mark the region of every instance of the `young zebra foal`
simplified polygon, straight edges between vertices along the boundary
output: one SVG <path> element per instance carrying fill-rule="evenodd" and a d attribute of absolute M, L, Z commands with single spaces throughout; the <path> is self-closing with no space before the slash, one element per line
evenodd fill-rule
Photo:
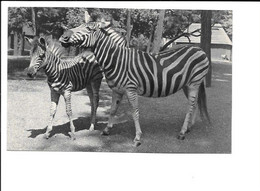
<path fill-rule="evenodd" d="M 91 52 L 89 55 L 81 54 L 70 60 L 65 60 L 61 59 L 61 55 L 63 51 L 63 47 L 57 43 L 44 37 L 36 38 L 30 39 L 26 38 L 31 45 L 31 58 L 30 65 L 28 69 L 28 76 L 33 78 L 40 69 L 43 68 L 48 78 L 47 82 L 49 86 L 51 94 L 51 98 L 50 117 L 45 135 L 46 138 L 49 138 L 52 129 L 53 123 L 53 119 L 55 115 L 60 96 L 61 94 L 64 98 L 66 106 L 66 112 L 68 116 L 70 123 L 70 127 L 71 133 L 70 135 L 73 140 L 75 139 L 75 128 L 72 120 L 71 99 L 71 92 L 78 91 L 86 88 L 90 99 L 91 105 L 91 125 L 89 130 L 94 130 L 94 126 L 96 119 L 96 113 L 99 101 L 99 91 L 101 83 L 103 76 L 98 64 L 95 59 L 95 57 Z"/>

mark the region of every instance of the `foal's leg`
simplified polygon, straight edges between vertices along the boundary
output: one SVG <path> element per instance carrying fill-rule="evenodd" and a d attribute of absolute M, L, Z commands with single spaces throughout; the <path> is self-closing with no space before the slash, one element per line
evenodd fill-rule
<path fill-rule="evenodd" d="M 86 87 L 88 94 L 89 98 L 91 107 L 91 124 L 89 128 L 90 131 L 94 130 L 94 123 L 93 125 L 92 121 L 94 114 L 94 105 L 93 101 L 94 103 L 93 98 L 93 92 L 90 82 L 89 85 L 88 83 Z"/>
<path fill-rule="evenodd" d="M 45 133 L 45 138 L 48 139 L 50 134 L 51 129 L 52 131 L 53 121 L 54 117 L 56 113 L 58 102 L 59 102 L 60 94 L 55 91 L 52 89 L 50 89 L 51 94 L 51 98 L 50 113 L 50 118 L 48 124 L 48 126 Z"/>
<path fill-rule="evenodd" d="M 179 134 L 178 139 L 179 139 L 183 140 L 185 137 L 185 133 L 190 130 L 192 124 L 195 120 L 196 114 L 196 110 L 198 95 L 199 85 L 193 85 L 188 87 L 188 96 L 189 106 L 188 111 L 186 115 L 185 120 L 183 124 L 182 128 Z"/>
<path fill-rule="evenodd" d="M 72 119 L 71 101 L 71 91 L 69 90 L 65 90 L 63 94 L 66 106 L 66 112 L 70 122 L 70 127 L 71 133 L 70 135 L 72 140 L 73 140 L 77 139 L 75 137 L 75 129 Z"/>
<path fill-rule="evenodd" d="M 116 114 L 118 108 L 120 104 L 123 97 L 123 94 L 120 94 L 114 91 L 112 93 L 112 103 L 111 107 L 110 112 L 108 123 L 106 128 L 103 130 L 102 135 L 109 135 L 110 131 L 110 130 L 113 126 L 113 120 Z"/>
<path fill-rule="evenodd" d="M 140 141 L 142 133 L 139 121 L 139 117 L 138 100 L 138 95 L 136 91 L 134 90 L 130 90 L 128 91 L 127 92 L 127 96 L 129 101 L 132 108 L 132 116 L 135 124 L 136 134 L 134 141 L 134 145 L 137 146 L 141 145 L 141 141 Z"/>

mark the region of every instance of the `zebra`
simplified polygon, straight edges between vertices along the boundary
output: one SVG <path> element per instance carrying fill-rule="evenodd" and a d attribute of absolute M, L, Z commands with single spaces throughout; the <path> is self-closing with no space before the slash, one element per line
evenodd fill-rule
<path fill-rule="evenodd" d="M 53 121 L 57 108 L 60 96 L 61 95 L 63 96 L 65 101 L 66 107 L 66 112 L 68 116 L 70 123 L 70 135 L 73 140 L 75 140 L 75 127 L 72 120 L 71 99 L 71 92 L 79 91 L 86 88 L 91 104 L 91 125 L 89 129 L 90 131 L 94 130 L 94 125 L 96 121 L 96 113 L 99 102 L 99 91 L 103 75 L 93 53 L 90 52 L 88 53 L 85 52 L 79 55 L 72 59 L 68 60 L 60 59 L 63 52 L 63 47 L 57 42 L 51 40 L 46 37 L 36 37 L 33 39 L 26 38 L 31 46 L 31 59 L 30 64 L 27 70 L 27 75 L 32 78 L 34 78 L 39 70 L 43 68 L 48 78 L 47 81 L 50 89 L 51 99 L 50 113 L 50 117 L 46 131 L 44 135 L 48 140 L 53 125 Z"/>
<path fill-rule="evenodd" d="M 110 27 L 110 22 L 90 22 L 70 30 L 70 35 L 63 34 L 59 40 L 63 45 L 67 44 L 75 46 L 90 47 L 95 55 L 97 60 L 103 71 L 108 82 L 108 86 L 116 93 L 114 101 L 116 103 L 111 114 L 115 114 L 124 94 L 126 94 L 132 109 L 132 116 L 134 121 L 136 133 L 134 140 L 134 145 L 138 147 L 141 143 L 141 137 L 142 133 L 139 121 L 138 95 L 148 97 L 165 97 L 175 93 L 181 89 L 183 89 L 185 95 L 188 99 L 189 105 L 187 113 L 182 127 L 178 135 L 178 139 L 183 140 L 186 133 L 190 131 L 191 127 L 195 122 L 197 108 L 199 108 L 202 120 L 210 125 L 210 118 L 207 110 L 205 86 L 205 77 L 209 68 L 209 61 L 204 51 L 198 47 L 182 47 L 176 50 L 168 50 L 155 54 L 150 54 L 133 48 L 119 47 L 112 41 L 111 37 L 113 33 L 107 33 L 105 29 Z M 108 135 L 113 124 L 109 122 L 107 126 L 103 131 L 103 135 Z"/>

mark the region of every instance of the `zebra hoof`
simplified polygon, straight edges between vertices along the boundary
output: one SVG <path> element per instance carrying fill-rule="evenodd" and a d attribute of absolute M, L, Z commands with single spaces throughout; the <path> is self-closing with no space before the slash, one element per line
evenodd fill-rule
<path fill-rule="evenodd" d="M 185 139 L 185 135 L 180 133 L 177 138 L 180 140 L 184 140 Z"/>
<path fill-rule="evenodd" d="M 49 139 L 49 134 L 47 133 L 45 133 L 44 136 L 45 139 Z"/>
<path fill-rule="evenodd" d="M 134 147 L 137 147 L 141 145 L 141 142 L 139 141 L 134 141 Z"/>
<path fill-rule="evenodd" d="M 69 136 L 70 134 L 70 139 L 74 141 L 75 139 L 76 141 L 76 138 L 74 134 L 70 133 Z"/>
<path fill-rule="evenodd" d="M 94 125 L 92 123 L 89 129 L 89 131 L 94 131 Z"/>
<path fill-rule="evenodd" d="M 189 133 L 191 130 L 191 128 L 188 128 L 186 132 L 187 133 Z"/>
<path fill-rule="evenodd" d="M 109 129 L 107 128 L 106 128 L 102 131 L 101 135 L 107 136 L 110 135 Z"/>

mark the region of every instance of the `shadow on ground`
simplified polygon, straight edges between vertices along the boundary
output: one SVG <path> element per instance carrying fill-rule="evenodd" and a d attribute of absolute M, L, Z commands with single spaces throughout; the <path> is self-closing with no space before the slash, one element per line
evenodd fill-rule
<path fill-rule="evenodd" d="M 49 138 L 50 138 L 58 134 L 60 134 L 70 137 L 70 124 L 68 121 L 67 123 L 60 125 L 53 126 L 52 130 L 51 130 Z M 88 128 L 90 124 L 90 117 L 80 117 L 77 119 L 73 120 L 73 121 L 75 128 L 75 132 L 81 131 L 84 130 L 88 130 Z M 30 138 L 35 138 L 40 135 L 42 135 L 46 132 L 47 128 L 47 126 L 41 129 L 28 129 L 27 132 L 28 130 L 31 134 L 27 137 Z M 102 123 L 103 124 L 99 123 L 95 125 L 95 130 L 99 130 L 99 131 L 103 130 L 106 126 L 106 124 Z M 105 121 L 105 118 L 104 119 Z"/>

